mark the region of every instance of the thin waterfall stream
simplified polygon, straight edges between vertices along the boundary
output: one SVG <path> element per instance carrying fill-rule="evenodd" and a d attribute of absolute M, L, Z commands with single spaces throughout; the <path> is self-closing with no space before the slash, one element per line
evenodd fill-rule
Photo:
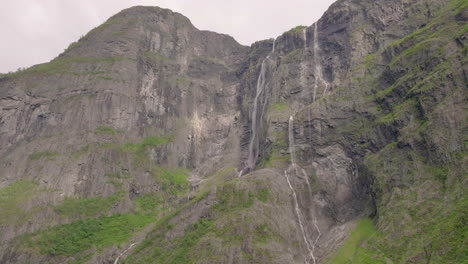
<path fill-rule="evenodd" d="M 297 175 L 298 168 L 301 170 L 302 174 L 305 179 L 308 186 L 308 191 L 311 198 L 312 198 L 311 192 L 311 188 L 307 173 L 300 167 L 296 164 L 295 157 L 294 129 L 294 120 L 293 116 L 290 116 L 288 126 L 288 131 L 289 147 L 291 163 L 287 170 L 285 170 L 284 175 L 287 181 L 289 187 L 292 192 L 296 216 L 297 216 L 299 225 L 302 235 L 305 244 L 310 256 L 310 258 L 313 262 L 313 264 L 316 264 L 316 258 L 314 254 L 315 248 L 318 241 L 321 235 L 320 229 L 319 228 L 315 217 L 313 217 L 313 223 L 318 233 L 318 235 L 312 244 L 307 237 L 307 232 L 304 226 L 302 210 L 300 209 L 296 191 L 291 183 L 290 178 L 291 173 L 295 173 Z"/>
<path fill-rule="evenodd" d="M 266 84 L 266 80 L 267 60 L 269 60 L 271 55 L 275 52 L 276 38 L 273 42 L 273 46 L 271 52 L 267 56 L 262 62 L 260 72 L 257 80 L 256 89 L 256 95 L 254 99 L 252 114 L 251 119 L 252 120 L 251 127 L 251 137 L 249 145 L 249 150 L 248 154 L 247 165 L 239 172 L 238 176 L 240 177 L 246 172 L 251 170 L 255 168 L 259 150 L 259 134 L 258 136 L 260 126 L 261 118 L 263 115 L 264 108 L 264 104 L 266 104 L 266 100 L 260 101 L 260 97 L 264 92 Z"/>
<path fill-rule="evenodd" d="M 120 253 L 116 259 L 115 258 L 114 264 L 118 264 L 119 259 L 131 249 L 135 244 L 136 243 L 131 243 L 133 244 L 129 244 L 131 245 L 121 253 Z"/>
<path fill-rule="evenodd" d="M 323 71 L 322 65 L 321 64 L 320 51 L 320 47 L 318 33 L 318 23 L 317 21 L 314 25 L 314 33 L 313 48 L 314 54 L 315 76 L 315 82 L 314 86 L 313 99 L 312 101 L 315 102 L 316 100 L 317 92 L 319 84 L 323 84 L 325 86 L 324 89 L 323 96 L 325 96 L 327 92 L 329 86 L 328 82 L 324 80 L 322 71 Z"/>
<path fill-rule="evenodd" d="M 306 26 L 303 30 L 304 46 L 304 56 L 306 56 L 307 48 L 307 28 Z M 311 121 L 311 106 L 307 107 L 307 114 L 308 122 L 310 123 Z M 313 94 L 315 93 L 312 91 L 310 91 L 310 95 L 311 103 L 315 102 L 313 101 L 315 100 Z M 312 137 L 312 129 L 310 124 L 309 129 L 309 132 Z M 315 92 L 316 88 L 314 85 L 314 90 Z M 315 54 L 314 55 L 315 57 Z M 316 84 L 316 81 L 315 82 Z"/>

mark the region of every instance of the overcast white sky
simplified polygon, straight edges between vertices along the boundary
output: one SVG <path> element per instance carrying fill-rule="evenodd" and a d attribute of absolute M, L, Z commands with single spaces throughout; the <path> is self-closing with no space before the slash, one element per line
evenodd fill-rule
<path fill-rule="evenodd" d="M 2 38 L 0 42 L 0 72 L 14 71 L 20 67 L 26 67 L 51 60 L 64 50 L 68 45 L 121 10 L 136 5 L 145 5 L 165 7 L 183 14 L 188 17 L 197 28 L 214 31 L 231 35 L 242 44 L 248 45 L 255 41 L 277 36 L 291 28 L 298 25 L 312 25 L 326 10 L 336 0 L 1 0 L 0 17 L 0 30 Z"/>

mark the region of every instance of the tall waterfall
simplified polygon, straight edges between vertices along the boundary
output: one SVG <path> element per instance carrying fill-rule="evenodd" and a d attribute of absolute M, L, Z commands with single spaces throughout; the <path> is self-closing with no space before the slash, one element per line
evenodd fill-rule
<path fill-rule="evenodd" d="M 256 89 L 256 95 L 254 99 L 252 114 L 251 119 L 252 120 L 251 127 L 251 139 L 249 145 L 249 149 L 247 163 L 246 167 L 240 171 L 238 176 L 240 177 L 246 172 L 255 168 L 259 150 L 259 134 L 260 124 L 263 114 L 266 100 L 261 100 L 261 97 L 264 92 L 266 84 L 266 80 L 267 60 L 269 60 L 271 55 L 275 52 L 276 42 L 276 38 L 273 42 L 273 46 L 271 52 L 267 56 L 262 62 L 260 72 L 257 80 Z"/>
<path fill-rule="evenodd" d="M 318 33 L 318 20 L 314 25 L 314 35 L 313 48 L 314 54 L 315 76 L 315 82 L 313 96 L 313 102 L 317 101 L 316 100 L 316 97 L 319 84 L 323 84 L 325 86 L 323 96 L 325 96 L 329 86 L 328 82 L 323 79 L 323 75 L 322 71 L 323 71 L 321 63 L 320 50 L 319 40 Z"/>
<path fill-rule="evenodd" d="M 310 185 L 307 174 L 304 169 L 300 168 L 296 163 L 295 154 L 294 131 L 294 119 L 291 115 L 289 119 L 288 130 L 289 148 L 290 154 L 291 164 L 288 168 L 284 173 L 286 179 L 289 187 L 293 195 L 294 207 L 296 216 L 298 219 L 299 226 L 302 234 L 303 239 L 313 264 L 316 264 L 316 258 L 314 254 L 315 247 L 321 235 L 320 229 L 318 227 L 317 222 L 315 218 L 313 218 L 313 223 L 318 233 L 318 234 L 314 242 L 310 242 L 307 235 L 307 231 L 304 225 L 304 220 L 303 216 L 302 211 L 299 206 L 296 190 L 291 183 L 290 178 L 290 174 L 298 175 L 298 169 L 300 169 L 302 175 L 305 179 L 310 191 L 311 191 Z M 312 198 L 311 192 L 309 192 L 309 193 Z M 305 262 L 310 263 L 309 260 Z"/>

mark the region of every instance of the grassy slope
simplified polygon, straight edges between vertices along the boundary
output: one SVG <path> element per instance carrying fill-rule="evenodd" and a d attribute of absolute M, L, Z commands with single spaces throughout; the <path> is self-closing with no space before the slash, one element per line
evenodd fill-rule
<path fill-rule="evenodd" d="M 153 184 L 161 186 L 161 192 L 140 194 L 130 198 L 122 183 L 127 183 L 133 179 L 131 173 L 124 174 L 112 172 L 105 173 L 103 177 L 109 179 L 109 183 L 116 184 L 115 193 L 108 196 L 98 196 L 85 198 L 79 197 L 66 197 L 59 205 L 51 205 L 40 210 L 51 209 L 56 213 L 56 217 L 68 223 L 44 228 L 37 232 L 23 235 L 15 238 L 16 250 L 47 258 L 48 263 L 84 263 L 97 253 L 106 248 L 126 243 L 135 233 L 151 223 L 157 222 L 164 214 L 165 210 L 187 193 L 189 184 L 187 179 L 189 171 L 179 168 L 174 169 L 164 168 L 150 160 L 149 156 L 150 150 L 158 150 L 173 139 L 169 136 L 164 138 L 155 136 L 146 137 L 135 143 L 127 143 L 122 132 L 106 126 L 100 126 L 93 132 L 105 137 L 112 142 L 104 146 L 97 144 L 93 147 L 93 151 L 109 150 L 118 153 L 127 153 L 131 161 L 130 166 L 133 170 L 144 169 L 152 172 Z M 36 194 L 46 191 L 39 188 L 36 183 L 27 181 L 19 181 L 0 189 L 0 224 L 20 224 L 31 218 L 31 214 L 22 209 L 22 205 L 34 198 Z M 50 151 L 32 153 L 29 158 L 36 161 L 43 159 L 53 160 L 58 154 Z M 130 204 L 131 208 L 128 213 L 118 214 L 109 213 L 121 203 Z M 81 155 L 86 155 L 91 151 L 88 145 Z M 116 163 L 121 162 L 117 158 Z"/>
<path fill-rule="evenodd" d="M 270 198 L 270 192 L 258 182 L 253 184 L 253 190 L 248 190 L 238 184 L 237 179 L 219 187 L 214 204 L 210 207 L 209 212 L 194 223 L 186 227 L 182 236 L 168 238 L 167 234 L 180 223 L 172 223 L 171 219 L 177 216 L 181 211 L 205 197 L 209 192 L 203 193 L 191 202 L 164 218 L 160 220 L 152 232 L 123 263 L 164 263 L 177 264 L 196 263 L 201 260 L 205 261 L 209 259 L 216 263 L 224 257 L 220 248 L 228 248 L 239 244 L 246 239 L 250 238 L 257 243 L 265 243 L 273 237 L 270 228 L 264 224 L 255 226 L 252 231 L 245 223 L 233 221 L 257 203 L 266 203 Z M 268 263 L 268 257 L 260 253 L 255 256 L 256 263 Z M 246 253 L 240 258 L 254 258 Z"/>
<path fill-rule="evenodd" d="M 391 86 L 381 89 L 375 87 L 375 76 L 365 76 L 359 81 L 372 88 L 372 95 L 365 98 L 373 104 L 377 103 L 374 119 L 365 121 L 366 127 L 387 129 L 391 127 L 399 129 L 397 140 L 388 144 L 378 152 L 367 156 L 364 162 L 369 174 L 375 177 L 374 189 L 377 195 L 377 209 L 376 228 L 370 220 L 361 220 L 344 245 L 327 263 L 468 263 L 467 237 L 468 201 L 467 194 L 463 187 L 466 183 L 466 135 L 463 140 L 463 131 L 447 126 L 447 118 L 456 106 L 452 105 L 457 96 L 463 96 L 463 90 L 466 85 L 462 69 L 466 62 L 466 48 L 453 48 L 456 39 L 468 31 L 464 22 L 457 21 L 454 17 L 468 5 L 467 0 L 456 0 L 451 2 L 441 14 L 425 27 L 390 45 L 387 49 L 399 50 L 398 55 L 393 58 L 386 70 L 398 72 L 402 69 L 407 69 Z M 382 51 L 371 56 L 371 61 L 366 61 L 365 67 L 372 67 L 372 62 L 384 55 Z M 458 146 L 455 150 L 447 147 L 457 141 Z M 438 142 L 437 150 L 432 147 L 431 142 Z M 355 133 L 369 133 L 367 129 Z M 445 159 L 435 158 L 443 155 Z"/>
<path fill-rule="evenodd" d="M 355 228 L 351 233 L 341 248 L 325 262 L 332 264 L 347 264 L 351 263 L 370 264 L 375 264 L 386 263 L 381 255 L 377 254 L 373 247 L 372 242 L 376 237 L 380 237 L 381 235 L 371 219 L 363 219 L 358 221 Z"/>

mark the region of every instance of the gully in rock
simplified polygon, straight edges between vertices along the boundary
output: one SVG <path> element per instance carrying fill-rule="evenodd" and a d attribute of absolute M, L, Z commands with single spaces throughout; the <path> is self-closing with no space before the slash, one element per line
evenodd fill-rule
<path fill-rule="evenodd" d="M 267 56 L 262 62 L 260 72 L 257 80 L 256 89 L 256 95 L 254 99 L 252 114 L 251 119 L 252 120 L 251 127 L 251 139 L 249 145 L 249 149 L 247 163 L 246 167 L 239 172 L 238 176 L 241 177 L 245 173 L 249 171 L 254 169 L 257 160 L 259 149 L 259 132 L 261 120 L 264 110 L 266 102 L 266 99 L 261 97 L 264 93 L 266 86 L 266 78 L 267 62 L 270 58 L 271 54 L 275 53 L 276 39 L 273 42 L 273 46 L 271 52 Z"/>

